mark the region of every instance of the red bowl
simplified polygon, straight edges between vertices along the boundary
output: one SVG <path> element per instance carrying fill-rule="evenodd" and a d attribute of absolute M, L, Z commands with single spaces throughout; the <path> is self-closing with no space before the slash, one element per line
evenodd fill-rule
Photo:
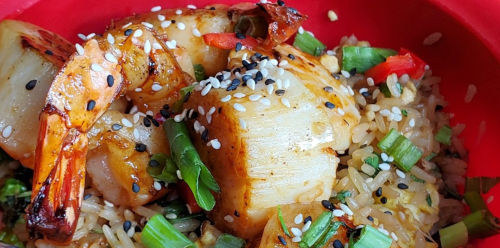
<path fill-rule="evenodd" d="M 495 114 L 500 102 L 494 100 L 500 92 L 500 81 L 497 75 L 500 69 L 500 1 L 492 0 L 404 0 L 382 0 L 310 1 L 288 0 L 286 3 L 309 15 L 309 20 L 304 24 L 304 28 L 313 32 L 332 49 L 337 44 L 342 36 L 354 34 L 360 39 L 369 41 L 374 46 L 397 48 L 405 47 L 413 51 L 430 64 L 434 74 L 442 77 L 441 90 L 450 104 L 445 110 L 455 114 L 451 124 L 463 123 L 467 125 L 462 137 L 470 154 L 468 175 L 473 176 L 500 176 L 500 166 L 493 158 L 499 148 L 500 128 L 500 115 Z M 62 35 L 73 42 L 78 42 L 77 33 L 88 34 L 94 32 L 102 32 L 111 19 L 149 11 L 153 6 L 160 5 L 164 8 L 184 6 L 194 3 L 182 0 L 172 1 L 150 0 L 146 2 L 127 0 L 82 0 L 24 0 L 0 0 L 0 19 L 7 18 L 18 19 L 36 24 Z M 491 190 L 490 195 L 496 195 L 498 200 L 494 200 L 489 207 L 496 215 L 500 217 L 500 186 Z M 423 39 L 434 32 L 441 32 L 444 36 L 432 46 L 423 46 Z M 464 98 L 469 84 L 475 84 L 478 92 L 470 103 L 465 103 Z M 496 247 L 500 240 L 500 235 L 477 243 L 479 247 Z M 238 2 L 234 0 L 199 0 L 195 4 L 200 7 L 216 2 L 223 3 Z M 327 11 L 331 9 L 338 14 L 339 20 L 331 23 L 327 17 Z M 484 134 L 479 133 L 479 125 L 484 121 L 486 129 Z"/>

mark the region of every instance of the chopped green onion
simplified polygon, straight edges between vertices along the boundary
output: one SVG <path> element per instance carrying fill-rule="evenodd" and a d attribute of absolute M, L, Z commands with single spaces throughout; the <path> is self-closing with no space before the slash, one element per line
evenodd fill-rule
<path fill-rule="evenodd" d="M 468 234 L 467 229 L 464 223 L 463 222 L 459 222 L 455 224 L 439 230 L 441 246 L 443 248 L 453 248 L 461 246 L 468 244 Z"/>
<path fill-rule="evenodd" d="M 386 83 L 382 83 L 379 85 L 379 89 L 381 93 L 383 93 L 386 98 L 390 98 L 392 95 Z"/>
<path fill-rule="evenodd" d="M 430 161 L 435 157 L 437 156 L 437 154 L 433 152 L 432 153 L 428 155 L 428 156 L 424 158 L 425 160 Z"/>
<path fill-rule="evenodd" d="M 223 234 L 221 235 L 220 235 L 216 242 L 214 248 L 239 248 L 244 247 L 245 243 L 245 241 L 244 240 L 233 236 L 228 234 Z"/>
<path fill-rule="evenodd" d="M 146 170 L 152 177 L 158 180 L 168 183 L 177 183 L 178 179 L 176 172 L 178 168 L 177 167 L 170 156 L 162 153 L 152 155 L 150 161 L 155 161 L 159 163 L 159 165 L 154 167 L 149 165 Z"/>
<path fill-rule="evenodd" d="M 302 239 L 299 243 L 299 247 L 302 248 L 309 248 L 311 247 L 318 242 L 329 226 L 333 218 L 333 212 L 331 211 L 324 211 L 311 225 L 309 229 L 303 234 Z"/>
<path fill-rule="evenodd" d="M 373 167 L 377 170 L 379 169 L 379 158 L 378 154 L 373 153 L 373 154 L 366 158 L 365 157 L 364 163 L 365 163 Z"/>
<path fill-rule="evenodd" d="M 432 207 L 432 199 L 429 193 L 427 193 L 426 197 L 426 201 L 429 207 Z"/>
<path fill-rule="evenodd" d="M 330 240 L 337 231 L 340 226 L 343 225 L 343 222 L 339 221 L 335 221 L 337 222 L 330 223 L 326 229 L 326 231 L 322 234 L 320 238 L 311 248 L 317 248 L 322 247 L 326 244 L 328 240 Z"/>
<path fill-rule="evenodd" d="M 169 222 L 173 224 L 183 222 L 187 220 L 201 218 L 201 217 L 205 217 L 205 214 L 202 212 L 198 213 L 184 216 L 182 217 L 178 217 L 174 219 L 168 219 Z"/>
<path fill-rule="evenodd" d="M 422 179 L 418 178 L 412 174 L 410 175 L 412 176 L 410 176 L 412 180 L 420 183 L 425 183 L 426 181 Z"/>
<path fill-rule="evenodd" d="M 360 239 L 354 244 L 353 248 L 375 248 L 373 247 L 382 248 L 388 248 L 390 247 L 392 243 L 392 239 L 388 236 L 381 232 L 375 228 L 369 225 L 365 225 L 362 230 L 361 232 Z"/>
<path fill-rule="evenodd" d="M 259 37 L 264 38 L 267 36 L 268 30 L 268 23 L 264 17 L 260 16 L 242 16 L 237 24 L 236 23 L 235 29 L 235 33 L 240 33 L 244 34 L 249 35 L 256 38 Z"/>
<path fill-rule="evenodd" d="M 493 216 L 491 212 L 487 210 L 481 210 L 468 215 L 462 219 L 462 221 L 466 227 L 469 237 L 478 238 L 485 238 L 497 235 L 500 233 L 500 227 L 498 223 L 498 219 L 494 216 Z"/>
<path fill-rule="evenodd" d="M 170 146 L 172 158 L 173 160 L 180 170 L 182 176 L 192 191 L 199 206 L 208 211 L 212 210 L 215 205 L 215 199 L 209 190 L 219 192 L 220 188 L 208 169 L 201 160 L 189 137 L 187 128 L 185 122 L 177 122 L 172 118 L 165 121 L 163 126 L 167 136 Z"/>
<path fill-rule="evenodd" d="M 357 231 L 352 231 L 349 237 L 349 247 L 354 247 L 354 236 L 356 232 Z"/>
<path fill-rule="evenodd" d="M 345 204 L 346 203 L 345 200 L 347 197 L 351 197 L 352 195 L 353 194 L 349 191 L 340 191 L 334 198 L 341 202 Z"/>
<path fill-rule="evenodd" d="M 408 116 L 408 114 L 407 110 L 403 110 L 405 109 L 401 110 L 403 116 L 406 117 Z"/>
<path fill-rule="evenodd" d="M 27 190 L 26 186 L 19 180 L 12 178 L 8 178 L 5 182 L 0 189 L 0 202 L 4 202 L 7 201 L 7 197 L 10 196 L 18 197 L 20 194 L 26 192 Z"/>
<path fill-rule="evenodd" d="M 19 238 L 14 232 L 12 229 L 5 227 L 0 231 L 0 241 L 1 241 L 8 244 L 13 245 L 19 248 L 23 248 L 25 247 L 23 243 Z"/>
<path fill-rule="evenodd" d="M 449 145 L 451 144 L 451 140 L 452 132 L 451 127 L 447 125 L 445 125 L 441 127 L 434 137 L 437 141 L 443 144 Z"/>
<path fill-rule="evenodd" d="M 325 45 L 317 39 L 307 32 L 303 32 L 302 34 L 298 33 L 296 35 L 293 45 L 294 46 L 305 52 L 314 56 L 320 56 L 326 49 L 326 45 Z"/>
<path fill-rule="evenodd" d="M 464 193 L 463 197 L 466 202 L 470 208 L 472 213 L 480 210 L 488 210 L 488 208 L 483 198 L 479 193 L 480 192 L 473 191 L 469 191 Z"/>
<path fill-rule="evenodd" d="M 466 188 L 465 186 L 466 191 L 476 191 L 483 194 L 488 193 L 488 191 L 499 183 L 500 183 L 500 177 L 467 177 L 466 180 Z"/>
<path fill-rule="evenodd" d="M 391 129 L 389 133 L 378 143 L 378 147 L 383 151 L 394 158 L 394 161 L 398 168 L 405 172 L 409 172 L 416 162 L 420 159 L 422 155 L 422 151 L 407 138 L 404 136 L 398 133 L 395 129 Z"/>
<path fill-rule="evenodd" d="M 195 244 L 180 232 L 161 215 L 157 214 L 150 219 L 147 223 L 143 230 L 141 240 L 144 245 L 148 248 L 196 248 Z"/>
<path fill-rule="evenodd" d="M 196 81 L 198 82 L 202 81 L 205 77 L 205 68 L 200 64 L 196 64 L 194 65 L 193 65 L 195 77 Z"/>
<path fill-rule="evenodd" d="M 397 54 L 397 51 L 390 49 L 368 47 L 346 46 L 342 48 L 343 52 L 342 63 L 342 69 L 346 71 L 350 71 L 356 68 L 356 72 L 363 73 L 367 70 L 385 61 L 388 56 L 392 56 Z"/>
<path fill-rule="evenodd" d="M 173 104 L 171 108 L 173 112 L 180 112 L 184 103 L 187 100 L 186 97 L 189 93 L 190 95 L 194 89 L 198 84 L 196 83 L 191 85 L 180 89 L 180 99 Z"/>
<path fill-rule="evenodd" d="M 281 207 L 278 204 L 278 218 L 280 222 L 282 228 L 284 232 L 287 236 L 291 237 L 291 235 L 287 228 L 286 224 L 282 215 Z"/>

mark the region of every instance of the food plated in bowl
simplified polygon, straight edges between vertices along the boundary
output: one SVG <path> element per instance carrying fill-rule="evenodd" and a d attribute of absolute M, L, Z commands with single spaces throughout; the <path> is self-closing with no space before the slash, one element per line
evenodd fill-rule
<path fill-rule="evenodd" d="M 36 169 L 33 204 L 27 214 L 31 230 L 61 244 L 78 234 L 86 237 L 79 242 L 107 241 L 113 246 L 128 240 L 148 245 L 148 232 L 159 221 L 145 222 L 157 212 L 176 220 L 182 219 L 194 226 L 204 217 L 189 215 L 184 219 L 167 210 L 178 191 L 185 199 L 192 192 L 195 201 L 188 199 L 188 213 L 197 212 L 195 202 L 206 211 L 216 207 L 208 216 L 219 230 L 257 243 L 267 222 L 261 244 L 299 243 L 311 246 L 321 243 L 312 233 L 332 230 L 325 243 L 345 244 L 348 240 L 343 230 L 353 234 L 353 241 L 360 245 L 371 235 L 380 235 L 381 245 L 418 246 L 436 244 L 425 240 L 425 234 L 437 232 L 431 228 L 438 220 L 438 207 L 442 201 L 457 215 L 441 216 L 442 225 L 460 220 L 462 203 L 455 200 L 440 199 L 438 192 L 454 195 L 462 181 L 468 155 L 456 136 L 464 126 L 447 127 L 450 116 L 439 109 L 447 104 L 439 93 L 438 78 L 433 77 L 429 66 L 413 52 L 394 46 L 397 50 L 371 48 L 370 43 L 358 40 L 352 36 L 342 39 L 339 47 L 327 49 L 300 26 L 305 16 L 290 3 L 260 5 L 210 6 L 206 9 L 176 8 L 153 13 L 113 22 L 102 36 L 84 35 L 85 41 L 68 60 L 52 84 L 41 118 L 42 127 L 37 150 L 48 149 L 33 156 Z M 335 219 L 330 226 L 312 228 L 309 232 L 299 216 L 314 209 L 321 212 L 311 215 L 312 222 Z M 191 23 L 189 18 L 200 13 L 221 13 L 230 14 Z M 85 158 L 89 177 L 85 194 L 77 185 L 82 184 Z M 141 206 L 166 194 L 171 197 L 159 205 Z M 280 43 L 298 31 L 295 47 Z M 60 190 L 70 188 L 71 195 L 65 200 L 58 200 Z M 262 23 L 279 32 L 258 33 Z M 81 178 L 64 182 L 69 176 L 55 173 L 52 168 Z M 317 202 L 308 210 L 292 204 Z M 204 225 L 208 235 L 218 233 L 208 224 Z M 9 138 L 14 133 L 6 126 L 5 137 Z M 84 218 L 77 218 L 80 201 Z M 357 239 L 356 227 L 363 228 L 361 237 Z M 76 185 L 71 187 L 59 187 L 58 182 Z M 53 152 L 63 155 L 58 159 L 52 157 Z M 165 134 L 159 127 L 164 120 Z M 19 153 L 28 160 L 30 153 Z M 273 222 L 284 226 L 273 228 Z M 435 168 L 444 169 L 444 173 L 437 172 Z M 218 192 L 213 199 L 210 191 Z M 127 97 L 117 98 L 127 91 Z M 187 128 L 181 125 L 186 118 Z M 58 135 L 52 130 L 64 131 Z M 38 246 L 47 241 L 38 240 Z M 186 103 L 175 104 L 180 99 Z M 290 236 L 285 234 L 292 227 Z"/>

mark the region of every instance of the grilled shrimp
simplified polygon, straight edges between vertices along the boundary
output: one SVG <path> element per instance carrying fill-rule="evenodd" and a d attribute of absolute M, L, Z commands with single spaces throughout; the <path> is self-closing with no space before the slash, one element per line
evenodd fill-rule
<path fill-rule="evenodd" d="M 28 224 L 32 235 L 41 234 L 50 239 L 65 243 L 70 242 L 78 219 L 84 184 L 85 172 L 85 163 L 88 147 L 87 133 L 115 99 L 126 93 L 133 100 L 142 103 L 142 107 L 153 101 L 170 104 L 178 100 L 177 93 L 180 88 L 187 86 L 190 82 L 190 77 L 183 72 L 170 51 L 158 37 L 155 31 L 142 25 L 130 25 L 125 31 L 120 29 L 107 31 L 103 37 L 112 36 L 114 40 L 98 37 L 88 40 L 84 47 L 77 46 L 77 53 L 73 55 L 56 77 L 49 90 L 44 108 L 40 116 L 41 123 L 36 152 L 35 170 L 32 199 L 32 204 L 28 210 Z M 110 134 L 101 136 L 102 139 L 111 139 L 107 144 L 108 149 L 126 148 L 131 143 Z M 136 154 L 145 150 L 144 144 L 134 150 L 124 149 L 130 163 L 145 161 L 144 157 Z M 131 176 L 135 181 L 128 187 L 139 194 L 157 194 L 147 188 L 139 189 L 144 178 Z M 126 127 L 131 126 L 130 121 L 122 120 L 121 124 Z"/>

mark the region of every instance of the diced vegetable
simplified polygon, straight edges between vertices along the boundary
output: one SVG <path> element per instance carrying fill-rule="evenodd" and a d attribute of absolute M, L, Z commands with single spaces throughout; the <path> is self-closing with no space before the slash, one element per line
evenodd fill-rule
<path fill-rule="evenodd" d="M 334 235 L 338 229 L 343 223 L 340 221 L 335 221 L 337 222 L 330 223 L 327 228 L 325 232 L 321 235 L 320 239 L 311 247 L 313 248 L 319 248 L 324 246 L 328 241 Z"/>
<path fill-rule="evenodd" d="M 242 239 L 235 237 L 231 235 L 227 234 L 223 233 L 225 234 L 220 235 L 214 247 L 215 248 L 239 248 L 244 247 L 245 243 L 246 242 Z"/>
<path fill-rule="evenodd" d="M 403 109 L 404 110 L 401 110 L 403 116 L 406 117 L 408 116 L 408 112 L 407 111 Z"/>
<path fill-rule="evenodd" d="M 451 140 L 452 132 L 451 127 L 447 125 L 445 125 L 441 127 L 434 137 L 437 141 L 443 144 L 449 145 L 451 144 Z"/>
<path fill-rule="evenodd" d="M 185 122 L 177 122 L 171 118 L 165 121 L 163 126 L 166 133 L 170 145 L 172 157 L 174 161 L 179 168 L 182 176 L 192 191 L 196 200 L 200 207 L 208 211 L 212 210 L 215 205 L 215 199 L 209 190 L 219 192 L 220 188 L 208 169 L 201 160 L 189 137 L 187 128 Z"/>
<path fill-rule="evenodd" d="M 359 240 L 354 244 L 353 248 L 388 248 L 390 247 L 392 243 L 392 239 L 391 238 L 370 225 L 367 225 L 363 227 Z"/>
<path fill-rule="evenodd" d="M 241 43 L 242 46 L 251 49 L 259 45 L 257 40 L 251 36 L 247 36 L 243 39 L 238 38 L 235 33 L 211 33 L 203 35 L 205 43 L 208 45 L 223 49 L 229 49 L 227 50 L 235 49 L 237 43 Z"/>
<path fill-rule="evenodd" d="M 242 16 L 239 21 L 236 25 L 235 28 L 235 32 L 244 34 L 249 35 L 256 38 L 257 37 L 265 38 L 267 34 L 268 30 L 268 24 L 265 18 L 261 16 Z"/>
<path fill-rule="evenodd" d="M 198 82 L 202 81 L 205 77 L 205 68 L 200 64 L 195 64 L 194 66 L 193 64 L 194 70 L 195 78 L 197 82 Z"/>
<path fill-rule="evenodd" d="M 383 151 L 394 158 L 394 161 L 398 168 L 405 172 L 409 172 L 416 162 L 420 159 L 422 155 L 422 151 L 417 148 L 409 139 L 404 136 L 399 134 L 395 129 L 391 129 L 389 133 L 378 143 L 378 147 Z"/>
<path fill-rule="evenodd" d="M 358 73 L 363 73 L 367 70 L 385 61 L 388 56 L 392 56 L 397 54 L 397 51 L 390 49 L 377 48 L 367 47 L 347 46 L 342 48 L 343 52 L 342 62 L 342 66 L 343 70 L 347 71 L 351 71 L 355 68 Z"/>
<path fill-rule="evenodd" d="M 373 153 L 372 155 L 366 158 L 365 158 L 364 162 L 369 165 L 373 167 L 378 170 L 379 168 L 379 158 L 378 154 Z"/>
<path fill-rule="evenodd" d="M 428 161 L 432 160 L 436 155 L 437 157 L 437 154 L 433 152 L 426 157 L 424 159 Z"/>
<path fill-rule="evenodd" d="M 381 83 L 386 80 L 388 76 L 394 73 L 399 77 L 408 72 L 414 70 L 415 66 L 416 66 L 410 54 L 406 55 L 401 55 L 391 56 L 387 58 L 385 62 L 381 63 L 370 69 L 365 72 L 365 77 L 370 77 L 374 80 L 375 84 Z"/>
<path fill-rule="evenodd" d="M 379 89 L 382 94 L 383 92 L 383 94 L 386 98 L 390 98 L 392 95 L 386 83 L 382 83 L 379 85 Z"/>
<path fill-rule="evenodd" d="M 463 197 L 467 204 L 471 210 L 471 212 L 475 212 L 481 210 L 488 210 L 488 208 L 483 198 L 480 194 L 479 192 L 473 191 L 469 191 L 464 193 Z"/>
<path fill-rule="evenodd" d="M 181 233 L 161 215 L 157 214 L 150 219 L 147 223 L 143 231 L 141 240 L 144 245 L 148 248 L 196 248 L 196 245 L 185 236 Z"/>
<path fill-rule="evenodd" d="M 278 204 L 278 218 L 280 222 L 282 228 L 284 232 L 287 236 L 291 237 L 290 232 L 289 232 L 283 217 L 282 215 L 281 208 Z"/>
<path fill-rule="evenodd" d="M 19 180 L 13 178 L 9 178 L 5 182 L 0 189 L 0 209 L 2 212 L 2 220 L 6 225 L 8 227 L 12 228 L 21 215 L 26 212 L 23 211 L 30 202 L 31 191 L 27 191 L 26 185 Z"/>
<path fill-rule="evenodd" d="M 429 207 L 432 207 L 432 199 L 429 193 L 427 193 L 426 197 L 426 201 Z"/>
<path fill-rule="evenodd" d="M 147 172 L 154 178 L 167 183 L 177 183 L 178 179 L 176 172 L 178 168 L 177 167 L 170 156 L 161 153 L 159 154 L 152 155 L 150 165 L 157 163 L 159 164 L 156 166 L 147 166 Z"/>
<path fill-rule="evenodd" d="M 412 58 L 415 64 L 415 68 L 407 73 L 410 77 L 416 79 L 420 79 L 423 75 L 425 71 L 425 68 L 427 64 L 421 59 L 417 56 L 406 49 L 405 48 L 401 48 L 398 54 L 400 55 L 404 55 L 409 54 Z"/>
<path fill-rule="evenodd" d="M 498 220 L 495 216 L 493 216 L 491 212 L 487 210 L 480 210 L 468 215 L 461 220 L 465 225 L 467 229 L 468 236 L 474 238 L 485 238 L 493 236 L 500 234 L 500 228 Z"/>
<path fill-rule="evenodd" d="M 323 234 L 327 231 L 330 224 L 333 218 L 333 212 L 331 211 L 324 211 L 311 225 L 309 229 L 303 234 L 302 239 L 299 243 L 299 247 L 302 248 L 309 248 L 316 244 L 321 238 Z"/>
<path fill-rule="evenodd" d="M 341 202 L 345 204 L 346 203 L 345 200 L 347 197 L 351 197 L 352 195 L 353 194 L 349 191 L 341 191 L 339 192 L 338 192 L 336 196 L 334 198 Z"/>
<path fill-rule="evenodd" d="M 298 33 L 296 35 L 293 45 L 294 46 L 298 48 L 304 52 L 310 54 L 314 56 L 319 56 L 323 53 L 324 53 L 326 49 L 326 45 L 325 45 L 320 41 L 307 32 L 303 32 L 302 34 Z"/>
<path fill-rule="evenodd" d="M 4 242 L 5 243 L 13 245 L 20 248 L 24 248 L 25 247 L 23 243 L 19 238 L 14 232 L 12 229 L 5 227 L 0 232 L 0 241 Z"/>
<path fill-rule="evenodd" d="M 464 223 L 463 222 L 459 222 L 455 224 L 445 228 L 439 230 L 441 246 L 443 248 L 453 248 L 463 246 L 467 244 L 468 242 L 468 236 L 467 229 Z"/>

